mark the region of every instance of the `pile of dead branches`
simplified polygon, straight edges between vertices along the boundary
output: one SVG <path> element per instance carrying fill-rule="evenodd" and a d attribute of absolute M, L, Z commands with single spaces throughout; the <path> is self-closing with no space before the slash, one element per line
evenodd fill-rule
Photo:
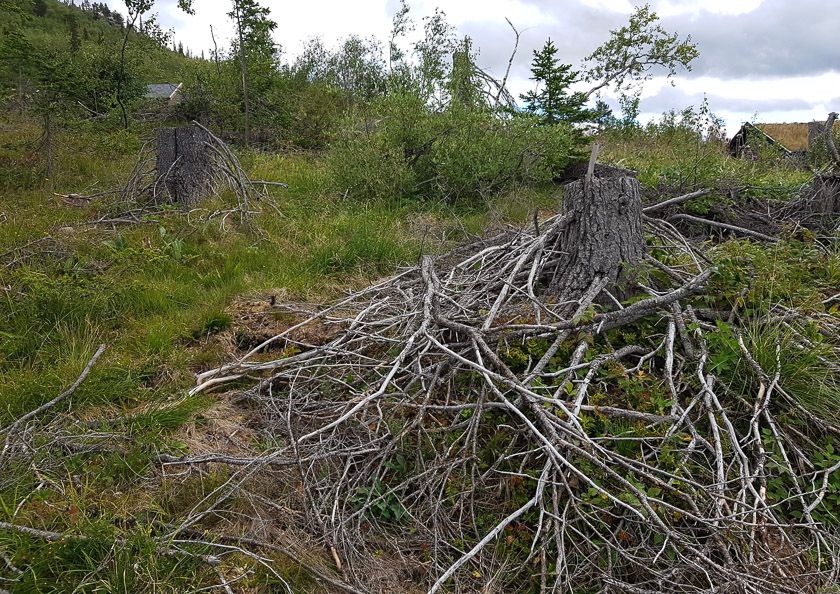
<path fill-rule="evenodd" d="M 646 256 L 618 294 L 616 279 L 596 274 L 584 291 L 556 290 L 571 285 L 556 276 L 568 272 L 568 230 L 580 213 L 573 211 L 437 259 L 425 256 L 419 265 L 314 313 L 232 363 L 199 375 L 194 393 L 249 380 L 275 446 L 253 459 L 177 459 L 176 464 L 223 463 L 238 469 L 227 482 L 206 497 L 182 526 L 197 526 L 227 500 L 246 490 L 253 477 L 300 486 L 308 531 L 330 551 L 345 580 L 365 591 L 379 591 L 369 560 L 383 555 L 421 569 L 428 591 L 636 592 L 809 592 L 836 581 L 840 573 L 839 536 L 820 521 L 818 512 L 836 467 L 825 469 L 813 463 L 813 435 L 840 435 L 840 429 L 810 413 L 785 391 L 780 362 L 773 368 L 761 368 L 742 339 L 738 344 L 759 386 L 749 397 L 718 379 L 710 363 L 709 336 L 716 331 L 690 303 L 713 275 L 707 259 L 668 222 L 646 217 L 645 225 L 664 261 Z M 615 381 L 653 377 L 669 398 L 659 407 L 615 389 Z M 769 482 L 784 484 L 788 497 L 768 496 Z M 797 316 L 780 313 L 792 328 L 800 328 Z M 738 327 L 735 311 L 728 321 Z"/>
<path fill-rule="evenodd" d="M 99 224 L 129 224 L 141 222 L 164 207 L 178 203 L 191 212 L 198 212 L 206 219 L 218 219 L 223 228 L 230 216 L 238 218 L 240 223 L 245 223 L 254 215 L 260 213 L 260 205 L 267 205 L 274 210 L 278 210 L 266 189 L 273 186 L 286 188 L 286 183 L 250 179 L 234 151 L 221 139 L 199 123 L 192 122 L 201 144 L 193 149 L 206 157 L 206 163 L 201 169 L 201 179 L 188 179 L 183 182 L 195 189 L 196 198 L 206 198 L 214 196 L 228 202 L 228 196 L 232 196 L 235 204 L 212 211 L 195 207 L 192 200 L 186 201 L 173 194 L 172 188 L 179 184 L 172 182 L 181 175 L 180 168 L 182 157 L 178 156 L 166 168 L 160 167 L 161 161 L 152 141 L 145 142 L 139 151 L 137 159 L 124 185 L 120 188 L 87 196 L 76 194 L 61 196 L 66 203 L 87 205 L 92 199 L 111 195 L 107 205 L 109 213 L 92 222 Z"/>

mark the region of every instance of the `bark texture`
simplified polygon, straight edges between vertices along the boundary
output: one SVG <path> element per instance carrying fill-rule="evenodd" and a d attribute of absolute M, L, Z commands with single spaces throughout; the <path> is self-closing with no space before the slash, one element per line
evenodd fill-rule
<path fill-rule="evenodd" d="M 829 152 L 835 164 L 836 165 L 840 165 L 840 155 L 834 141 L 834 124 L 838 116 L 837 112 L 833 112 L 829 114 L 824 131 L 827 147 L 828 145 Z"/>
<path fill-rule="evenodd" d="M 156 166 L 158 175 L 169 194 L 171 201 L 187 208 L 194 206 L 206 192 L 210 181 L 211 161 L 208 146 L 210 138 L 206 131 L 197 126 L 174 128 L 161 128 L 157 130 L 157 149 Z"/>
<path fill-rule="evenodd" d="M 817 228 L 829 228 L 835 226 L 840 212 L 840 175 L 825 174 L 815 176 L 812 185 L 813 198 L 805 206 L 811 219 L 816 219 Z"/>
<path fill-rule="evenodd" d="M 595 177 L 574 182 L 565 187 L 565 212 L 574 216 L 561 235 L 559 245 L 560 261 L 551 284 L 552 289 L 563 299 L 576 299 L 585 294 L 594 283 L 608 287 L 619 282 L 626 270 L 639 262 L 645 254 L 640 184 L 636 178 L 627 175 L 605 178 Z"/>

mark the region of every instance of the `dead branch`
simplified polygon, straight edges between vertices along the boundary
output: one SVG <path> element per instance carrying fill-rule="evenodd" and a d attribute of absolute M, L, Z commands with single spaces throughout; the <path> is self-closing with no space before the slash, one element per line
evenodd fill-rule
<path fill-rule="evenodd" d="M 697 319 L 691 301 L 714 273 L 703 254 L 666 221 L 647 218 L 648 229 L 666 249 L 685 258 L 685 268 L 674 268 L 647 255 L 635 265 L 652 267 L 666 282 L 645 288 L 628 278 L 622 291 L 636 298 L 621 302 L 606 273 L 590 278 L 580 291 L 551 291 L 557 271 L 572 254 L 563 241 L 585 209 L 575 210 L 435 259 L 425 256 L 418 265 L 320 310 L 231 363 L 199 375 L 193 394 L 247 378 L 256 385 L 247 393 L 263 410 L 266 433 L 282 444 L 251 460 L 220 455 L 164 460 L 176 464 L 223 463 L 237 468 L 234 480 L 208 497 L 183 524 L 193 526 L 263 472 L 279 481 L 305 485 L 306 529 L 336 558 L 352 587 L 370 588 L 371 542 L 389 542 L 393 557 L 424 566 L 430 593 L 449 586 L 469 590 L 470 571 L 501 571 L 494 549 L 505 546 L 503 536 L 526 527 L 535 561 L 546 557 L 545 591 L 581 588 L 637 592 L 801 592 L 802 575 L 812 584 L 829 584 L 840 574 L 838 537 L 812 518 L 825 499 L 826 475 L 801 462 L 811 455 L 790 423 L 780 423 L 776 415 L 812 417 L 784 393 L 784 377 L 755 370 L 765 387 L 752 401 L 732 396 L 709 369 L 707 334 L 718 329 Z M 625 401 L 602 401 L 616 374 L 654 374 L 670 395 L 670 409 L 654 410 Z M 647 342 L 620 346 L 613 331 L 630 327 L 645 318 Z M 766 497 L 766 483 L 771 475 L 786 480 L 793 498 L 779 503 Z M 503 573 L 505 581 L 529 580 L 529 562 Z M 320 325 L 332 329 L 319 345 L 305 334 Z M 584 180 L 584 197 L 606 186 L 593 176 Z M 781 454 L 768 466 L 767 429 Z M 803 520 L 793 525 L 782 507 L 794 505 Z M 269 343 L 287 354 L 271 359 L 261 354 Z M 502 496 L 518 484 L 518 502 Z M 429 550 L 429 557 L 414 558 L 414 550 Z M 505 444 L 498 452 L 490 448 L 491 439 Z M 666 451 L 676 461 L 662 466 Z M 805 323 L 780 311 L 794 325 Z M 551 571 L 547 559 L 558 559 Z"/>
<path fill-rule="evenodd" d="M 495 104 L 498 108 L 500 104 L 500 100 L 506 89 L 507 82 L 520 42 L 520 32 L 508 18 L 504 18 L 514 33 L 515 39 L 515 43 L 508 62 L 505 73 L 499 85 L 495 98 Z"/>
<path fill-rule="evenodd" d="M 711 189 L 702 189 L 697 191 L 669 199 L 643 208 L 643 213 L 646 214 L 685 202 L 693 199 L 705 196 L 711 193 Z"/>
<path fill-rule="evenodd" d="M 723 229 L 772 243 L 777 242 L 777 238 L 746 228 L 685 214 L 676 214 L 670 216 L 667 220 L 683 220 L 691 222 L 710 226 Z"/>
<path fill-rule="evenodd" d="M 6 427 L 0 429 L 0 434 L 5 433 L 10 434 L 32 419 L 57 405 L 71 396 L 85 380 L 91 371 L 94 365 L 106 348 L 106 344 L 101 344 L 86 365 L 79 377 L 63 392 L 51 400 L 18 418 L 12 423 Z"/>

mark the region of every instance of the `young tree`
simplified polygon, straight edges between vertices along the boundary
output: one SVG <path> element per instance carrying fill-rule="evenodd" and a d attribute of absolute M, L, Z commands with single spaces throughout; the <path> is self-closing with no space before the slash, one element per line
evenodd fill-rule
<path fill-rule="evenodd" d="M 366 40 L 356 35 L 349 35 L 338 50 L 328 55 L 327 62 L 328 75 L 326 81 L 342 90 L 348 108 L 363 102 L 369 101 L 385 93 L 385 67 L 381 47 L 375 39 Z"/>
<path fill-rule="evenodd" d="M 142 16 L 151 10 L 154 4 L 154 0 L 124 0 L 128 14 L 125 31 L 120 52 L 120 61 L 119 74 L 116 95 L 117 102 L 121 110 L 124 128 L 128 129 L 128 117 L 125 103 L 127 98 L 125 95 L 126 86 L 125 82 L 126 76 L 126 51 L 130 34 L 140 20 L 140 29 L 142 32 Z M 189 14 L 193 13 L 191 4 L 191 0 L 178 0 L 178 6 L 185 12 Z"/>
<path fill-rule="evenodd" d="M 237 49 L 240 63 L 241 86 L 242 88 L 245 120 L 244 125 L 244 140 L 247 147 L 250 140 L 250 128 L 251 110 L 249 94 L 250 79 L 249 74 L 249 58 L 265 62 L 266 57 L 273 67 L 276 51 L 276 47 L 271 36 L 272 31 L 277 27 L 276 23 L 269 18 L 270 9 L 260 6 L 256 0 L 232 0 L 232 10 L 227 15 L 233 19 L 237 30 L 238 45 Z"/>
<path fill-rule="evenodd" d="M 472 48 L 472 39 L 468 36 L 461 41 L 453 52 L 451 72 L 448 83 L 448 88 L 450 99 L 450 106 L 459 106 L 469 110 L 477 108 L 482 105 L 483 99 L 480 86 L 476 76 L 475 58 Z"/>
<path fill-rule="evenodd" d="M 634 129 L 640 126 L 638 119 L 640 112 L 640 91 L 630 93 L 622 93 L 619 100 L 622 116 L 618 124 L 625 129 Z"/>
<path fill-rule="evenodd" d="M 586 58 L 588 69 L 585 77 L 587 81 L 596 83 L 585 95 L 589 97 L 607 87 L 613 87 L 621 93 L 628 93 L 632 87 L 639 88 L 643 82 L 651 78 L 656 70 L 665 71 L 668 79 L 672 78 L 679 68 L 691 69 L 691 62 L 698 57 L 699 53 L 690 36 L 681 39 L 677 33 L 669 33 L 659 23 L 659 18 L 647 4 L 636 8 L 627 25 L 612 31 L 609 39 Z"/>
<path fill-rule="evenodd" d="M 34 49 L 28 40 L 21 32 L 20 28 L 10 28 L 0 39 L 0 46 L 4 59 L 0 64 L 5 64 L 9 69 L 9 74 L 17 78 L 18 82 L 18 110 L 22 114 L 26 102 L 25 81 L 31 74 Z"/>
<path fill-rule="evenodd" d="M 557 56 L 557 48 L 549 38 L 541 50 L 534 50 L 531 79 L 537 84 L 537 89 L 520 96 L 525 103 L 526 111 L 539 117 L 543 124 L 550 125 L 561 122 L 576 123 L 592 120 L 593 112 L 585 107 L 588 96 L 584 93 L 570 91 L 570 86 L 579 80 L 579 73 L 573 70 L 571 64 L 561 64 Z"/>
<path fill-rule="evenodd" d="M 11 30 L 6 32 L 0 41 L 0 50 L 10 65 L 16 70 L 20 80 L 21 94 L 24 78 L 33 85 L 31 104 L 33 112 L 43 120 L 43 130 L 39 147 L 45 157 L 47 177 L 52 177 L 53 135 L 55 122 L 78 107 L 78 93 L 83 86 L 78 65 L 73 60 L 69 51 L 63 48 L 35 48 L 19 30 Z"/>
<path fill-rule="evenodd" d="M 127 23 L 120 52 L 120 63 L 119 74 L 116 93 L 116 99 L 121 111 L 124 128 L 128 129 L 128 119 L 124 93 L 125 89 L 124 80 L 126 76 L 126 51 L 130 34 L 137 21 L 142 15 L 150 10 L 155 0 L 124 0 L 128 12 Z M 94 2 L 94 10 L 98 4 Z"/>
<path fill-rule="evenodd" d="M 610 106 L 603 99 L 598 99 L 593 110 L 594 114 L 592 120 L 598 127 L 601 130 L 618 127 L 619 122 Z"/>
<path fill-rule="evenodd" d="M 69 44 L 71 53 L 76 54 L 81 47 L 81 38 L 80 38 L 78 21 L 75 13 L 70 13 L 66 16 L 65 21 L 68 27 L 69 35 Z"/>
<path fill-rule="evenodd" d="M 436 8 L 433 15 L 424 18 L 424 38 L 414 44 L 414 52 L 417 63 L 413 76 L 413 83 L 415 90 L 425 102 L 430 103 L 438 109 L 445 104 L 446 85 L 450 75 L 451 67 L 448 59 L 457 46 L 454 27 L 447 22 L 445 13 Z"/>
<path fill-rule="evenodd" d="M 398 40 L 405 37 L 407 33 L 414 30 L 414 24 L 409 15 L 410 8 L 406 0 L 400 0 L 400 7 L 392 18 L 392 27 L 388 47 L 388 70 L 389 86 L 398 89 L 404 89 L 410 78 L 410 69 L 406 61 L 406 53 L 399 45 Z"/>

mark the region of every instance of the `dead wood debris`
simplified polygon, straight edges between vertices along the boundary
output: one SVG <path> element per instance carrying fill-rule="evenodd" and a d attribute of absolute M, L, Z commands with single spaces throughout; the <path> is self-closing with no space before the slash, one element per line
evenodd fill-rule
<path fill-rule="evenodd" d="M 737 328 L 737 313 L 694 310 L 690 298 L 702 292 L 713 272 L 707 257 L 670 222 L 690 221 L 672 208 L 701 194 L 693 193 L 640 209 L 647 234 L 656 238 L 658 251 L 670 253 L 670 264 L 647 255 L 638 266 L 651 266 L 650 275 L 596 276 L 576 294 L 548 291 L 568 255 L 563 245 L 574 213 L 558 215 L 459 249 L 439 258 L 424 257 L 418 265 L 315 312 L 296 312 L 292 325 L 256 344 L 234 362 L 200 374 L 193 395 L 236 382 L 254 385 L 244 394 L 261 413 L 260 429 L 273 445 L 259 454 L 215 452 L 158 458 L 163 469 L 187 472 L 213 464 L 229 466 L 229 477 L 159 538 L 168 547 L 199 545 L 240 553 L 270 568 L 270 562 L 255 551 L 285 549 L 255 536 L 198 530 L 232 498 L 254 499 L 252 525 L 269 526 L 284 507 L 282 491 L 260 492 L 266 484 L 293 485 L 299 523 L 332 559 L 333 568 L 309 568 L 327 584 L 350 593 L 395 590 L 370 567 L 384 555 L 396 565 L 419 569 L 403 580 L 423 583 L 430 594 L 455 585 L 464 592 L 491 578 L 505 581 L 537 579 L 543 592 L 575 591 L 736 593 L 809 592 L 840 579 L 840 538 L 816 516 L 837 467 L 817 468 L 797 422 L 823 435 L 840 435 L 840 428 L 810 413 L 785 391 L 779 359 L 773 369 L 762 369 L 742 339 L 738 348 L 760 382 L 755 394 L 747 398 L 719 380 L 711 365 L 709 341 L 717 328 L 704 320 L 725 318 Z M 664 411 L 608 397 L 610 373 L 628 378 L 652 374 L 671 396 Z M 30 457 L 36 442 L 38 409 L 7 426 L 3 456 Z M 808 316 L 779 305 L 770 313 L 806 343 Z M 610 331 L 628 328 L 644 318 L 647 332 L 637 343 L 614 347 Z M 526 543 L 513 568 L 496 554 L 499 541 Z M 784 477 L 790 496 L 781 502 L 768 496 L 768 480 Z M 823 336 L 837 336 L 837 320 L 827 315 L 816 321 Z M 730 230 L 770 242 L 776 237 L 736 226 Z M 636 298 L 622 303 L 615 295 L 614 279 L 626 283 L 621 292 Z M 28 527 L 0 525 L 0 529 L 26 531 Z M 582 193 L 594 192 L 589 175 Z M 235 582 L 220 574 L 223 589 Z"/>
<path fill-rule="evenodd" d="M 430 594 L 455 582 L 467 592 L 478 576 L 505 575 L 504 580 L 537 578 L 543 591 L 688 592 L 806 592 L 837 581 L 840 574 L 837 534 L 814 517 L 836 468 L 816 470 L 792 418 L 798 418 L 820 433 L 840 435 L 840 428 L 809 413 L 785 391 L 780 362 L 774 369 L 762 369 L 741 340 L 742 355 L 760 379 L 758 392 L 746 399 L 720 381 L 711 367 L 708 338 L 717 328 L 699 319 L 688 300 L 703 289 L 712 272 L 704 255 L 665 220 L 646 218 L 647 232 L 691 266 L 673 267 L 647 256 L 666 279 L 635 285 L 647 297 L 622 306 L 598 277 L 576 299 L 559 301 L 543 290 L 563 255 L 556 250 L 569 216 L 558 216 L 459 253 L 459 259 L 424 257 L 420 264 L 330 306 L 261 343 L 234 362 L 199 375 L 193 394 L 235 382 L 252 381 L 249 397 L 263 407 L 266 431 L 282 444 L 248 460 L 217 457 L 166 459 L 169 464 L 223 463 L 235 468 L 230 480 L 203 500 L 183 526 L 197 525 L 225 500 L 247 491 L 252 476 L 302 485 L 307 528 L 334 557 L 336 566 L 356 588 L 379 592 L 368 565 L 381 546 L 419 566 Z M 608 385 L 601 372 L 619 362 L 625 375 L 654 374 L 672 397 L 667 410 L 658 413 L 595 396 Z M 646 343 L 613 348 L 608 333 L 644 318 L 650 327 Z M 525 556 L 511 568 L 496 556 L 496 543 L 507 536 L 528 539 Z M 323 345 L 298 341 L 299 331 L 315 323 L 342 330 Z M 768 479 L 781 476 L 788 481 L 789 498 L 781 503 L 768 497 Z M 606 431 L 600 419 L 622 419 L 624 433 Z M 800 319 L 790 314 L 784 322 L 801 332 Z M 285 354 L 267 361 L 268 350 Z M 802 519 L 791 524 L 791 507 Z M 836 331 L 836 321 L 821 320 Z"/>
<path fill-rule="evenodd" d="M 141 148 L 134 166 L 122 188 L 85 196 L 75 194 L 59 195 L 62 200 L 73 205 L 86 205 L 94 198 L 111 195 L 115 198 L 109 202 L 109 213 L 90 222 L 96 225 L 121 225 L 147 222 L 164 207 L 177 203 L 176 197 L 171 196 L 168 190 L 170 176 L 176 175 L 177 158 L 166 171 L 158 171 L 151 144 L 147 141 Z M 236 216 L 242 224 L 247 224 L 251 217 L 260 212 L 260 203 L 280 213 L 279 209 L 265 188 L 272 187 L 288 188 L 286 183 L 251 179 L 245 171 L 236 155 L 224 141 L 198 122 L 192 122 L 194 126 L 203 133 L 204 145 L 209 157 L 209 175 L 204 192 L 208 195 L 221 196 L 224 189 L 230 190 L 236 201 L 236 205 L 210 212 L 197 207 L 190 210 L 191 214 L 197 213 L 208 220 L 218 219 L 223 230 L 230 216 Z"/>

